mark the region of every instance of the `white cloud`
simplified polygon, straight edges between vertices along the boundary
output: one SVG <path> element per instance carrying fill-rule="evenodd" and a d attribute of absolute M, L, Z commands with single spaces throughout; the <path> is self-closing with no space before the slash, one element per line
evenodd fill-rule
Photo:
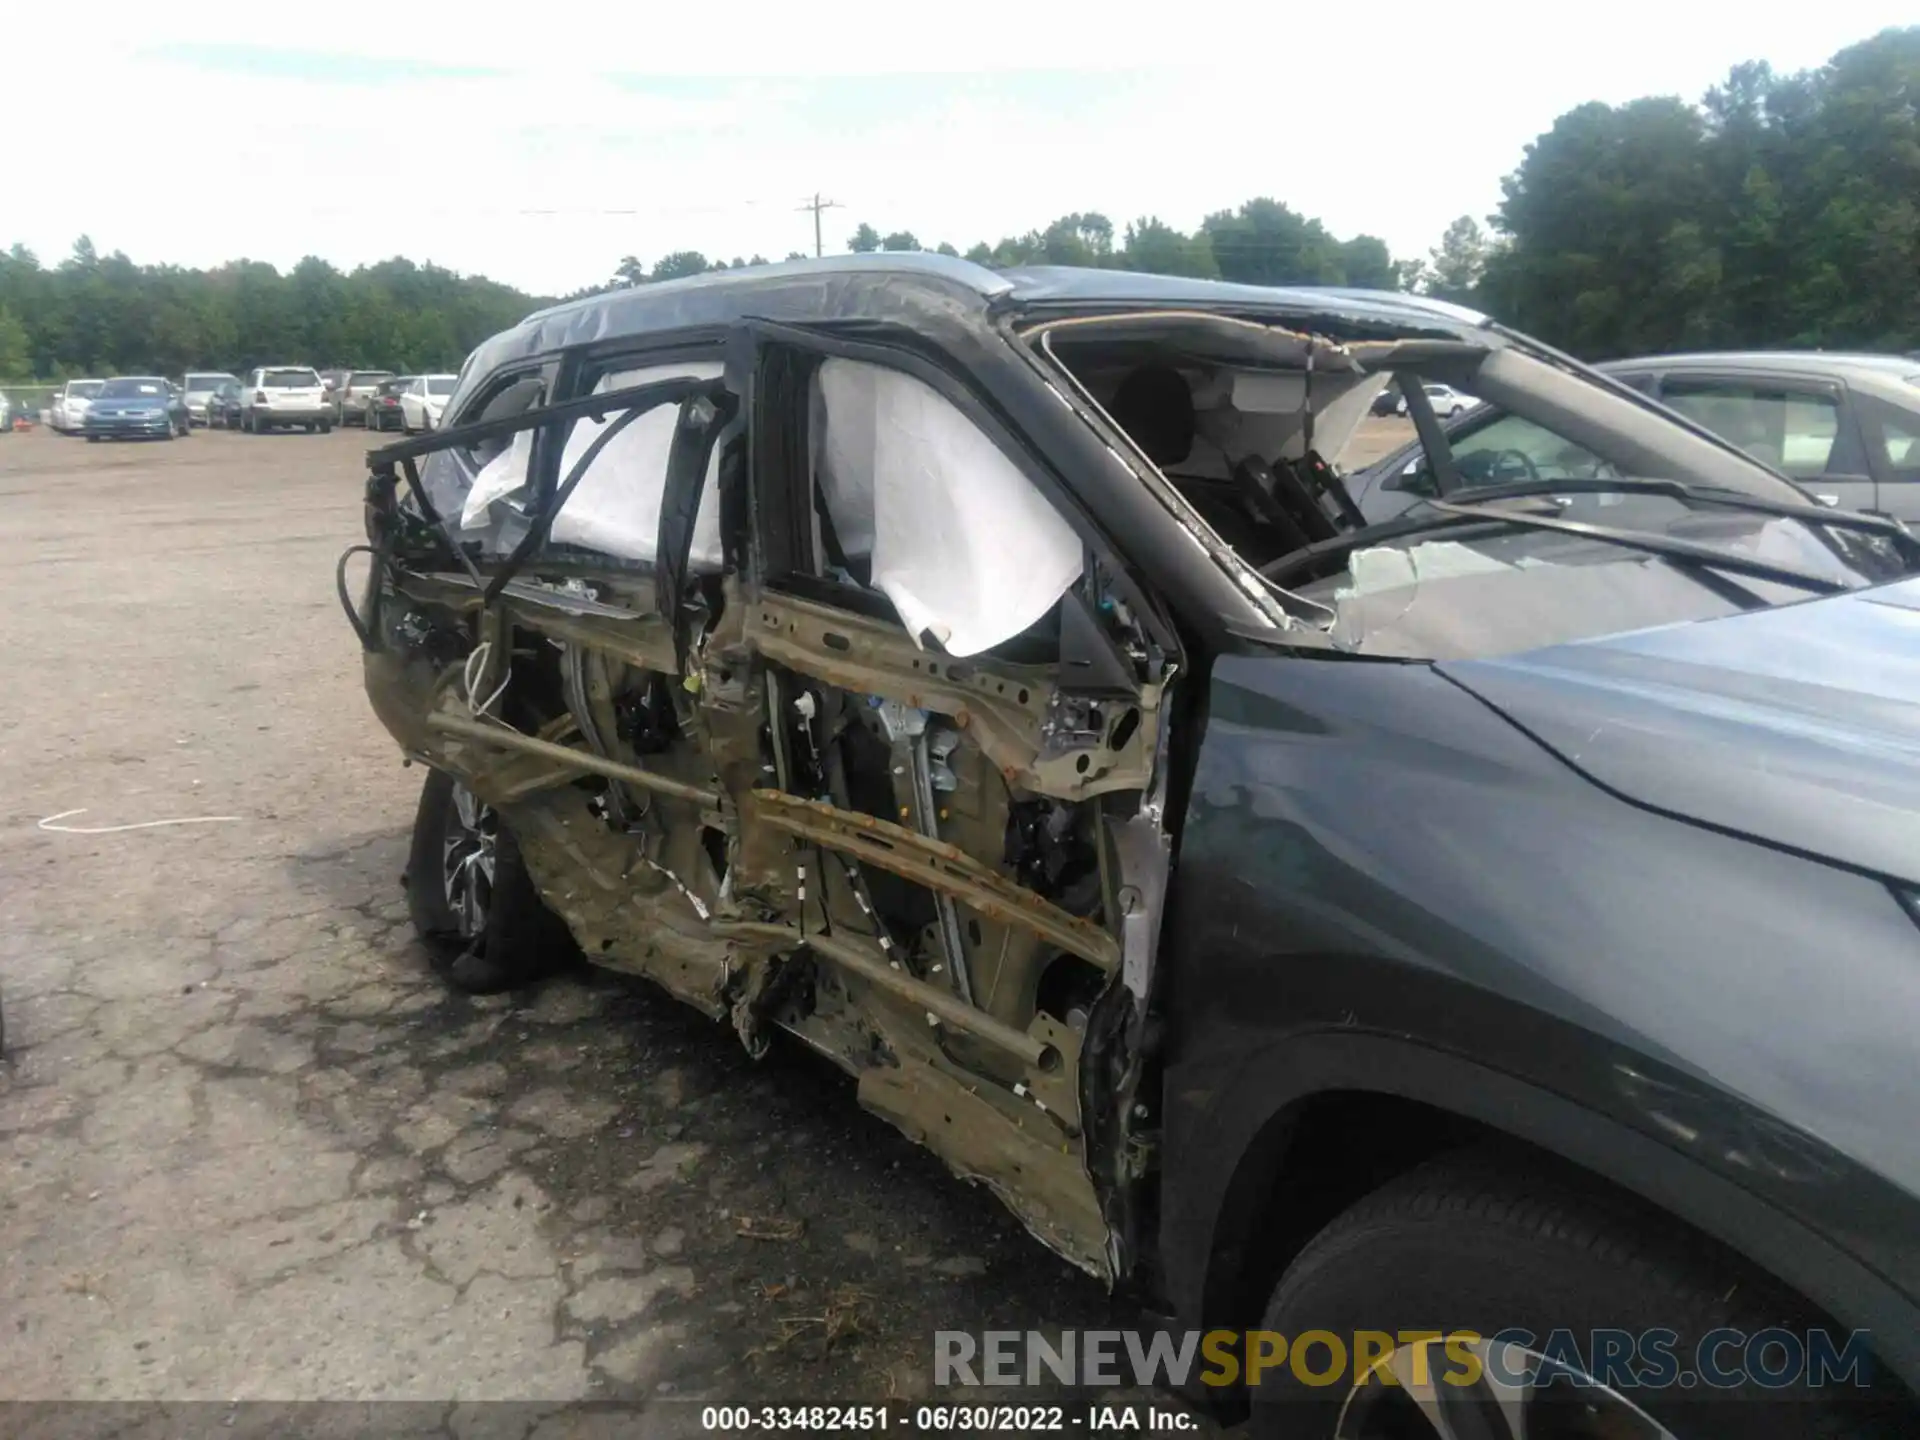
<path fill-rule="evenodd" d="M 546 292 L 602 278 L 622 256 L 691 247 L 725 257 L 811 248 L 811 218 L 794 208 L 816 187 L 846 205 L 825 217 L 830 249 L 861 219 L 961 246 L 1036 227 L 1068 209 L 1101 209 L 1118 223 L 1150 211 L 1183 228 L 1255 194 L 1272 194 L 1344 234 L 1378 233 L 1398 255 L 1422 253 L 1456 213 L 1488 213 L 1527 143 L 1572 104 L 1654 93 L 1698 94 L 1742 58 L 1803 67 L 1905 15 L 1882 0 L 1745 14 L 1736 29 L 1716 10 L 1627 0 L 1543 22 L 1535 5 L 1309 7 L 1216 3 L 1149 24 L 984 0 L 957 12 L 752 4 L 674 13 L 671 25 L 624 6 L 558 7 L 548 28 L 530 32 L 527 9 L 407 6 L 396 27 L 337 26 L 307 8 L 265 7 L 230 34 L 252 46 L 331 58 L 308 79 L 152 58 L 152 48 L 186 44 L 175 11 L 91 4 L 83 42 L 59 12 L 42 12 L 9 38 L 6 69 L 13 115 L 44 117 L 40 175 L 10 196 L 6 232 L 56 259 L 81 231 L 140 260 L 206 265 L 243 254 L 283 265 L 312 252 L 348 267 L 400 252 Z M 354 59 L 505 70 L 500 77 L 429 73 L 369 86 L 337 78 Z M 860 78 L 905 73 L 988 76 L 1042 65 L 1061 73 L 1048 85 L 872 84 Z M 671 78 L 665 85 L 621 83 L 621 75 Z"/>

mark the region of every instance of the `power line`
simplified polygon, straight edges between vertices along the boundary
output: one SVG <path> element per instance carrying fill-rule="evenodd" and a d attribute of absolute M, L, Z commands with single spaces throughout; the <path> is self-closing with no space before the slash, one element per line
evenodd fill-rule
<path fill-rule="evenodd" d="M 816 258 L 822 257 L 823 253 L 821 214 L 826 208 L 842 208 L 840 202 L 822 199 L 819 192 L 815 192 L 810 202 L 803 202 L 797 209 L 801 211 L 811 211 L 813 215 L 816 245 Z"/>

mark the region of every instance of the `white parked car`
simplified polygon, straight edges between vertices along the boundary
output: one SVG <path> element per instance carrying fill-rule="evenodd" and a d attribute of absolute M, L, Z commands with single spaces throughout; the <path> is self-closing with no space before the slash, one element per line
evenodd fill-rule
<path fill-rule="evenodd" d="M 454 374 L 428 374 L 414 377 L 400 396 L 403 430 L 408 433 L 438 429 L 447 402 L 453 393 L 458 376 Z"/>
<path fill-rule="evenodd" d="M 0 434 L 10 433 L 13 425 L 12 407 L 10 399 L 4 392 L 0 392 Z"/>
<path fill-rule="evenodd" d="M 277 428 L 298 426 L 308 431 L 330 432 L 332 425 L 332 402 L 318 372 L 306 366 L 276 366 L 254 369 L 243 382 L 241 400 L 241 430 L 258 435 Z"/>
<path fill-rule="evenodd" d="M 208 422 L 208 401 L 223 383 L 236 380 L 236 376 L 226 372 L 187 372 L 179 383 L 182 390 L 190 424 L 205 426 Z"/>
<path fill-rule="evenodd" d="M 1428 382 L 1421 386 L 1435 414 L 1442 419 L 1457 417 L 1481 403 L 1476 398 L 1445 384 Z M 1407 402 L 1403 396 L 1397 405 L 1395 414 L 1407 415 Z"/>
<path fill-rule="evenodd" d="M 78 379 L 65 382 L 53 399 L 48 422 L 51 428 L 60 433 L 81 434 L 86 412 L 93 398 L 105 383 L 103 379 Z"/>

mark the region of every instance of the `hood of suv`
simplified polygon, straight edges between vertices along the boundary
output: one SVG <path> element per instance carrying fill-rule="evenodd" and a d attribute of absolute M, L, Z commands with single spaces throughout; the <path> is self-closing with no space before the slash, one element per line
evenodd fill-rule
<path fill-rule="evenodd" d="M 1627 633 L 1495 659 L 1443 663 L 1438 668 L 1592 779 L 1634 803 L 1832 861 L 1920 884 L 1920 579 L 1707 621 Z"/>

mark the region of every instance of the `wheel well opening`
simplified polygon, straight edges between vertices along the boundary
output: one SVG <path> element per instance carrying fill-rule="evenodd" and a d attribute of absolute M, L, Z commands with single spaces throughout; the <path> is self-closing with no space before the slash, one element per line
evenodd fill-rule
<path fill-rule="evenodd" d="M 1205 1307 L 1208 1328 L 1256 1329 L 1269 1296 L 1291 1259 L 1338 1214 L 1398 1175 L 1447 1150 L 1461 1148 L 1494 1133 L 1472 1121 L 1408 1099 L 1361 1092 L 1327 1092 L 1275 1115 L 1243 1157 L 1227 1195 L 1211 1261 Z"/>
<path fill-rule="evenodd" d="M 1686 1236 L 1697 1252 L 1716 1254 L 1723 1266 L 1755 1275 L 1803 1308 L 1807 1322 L 1845 1329 L 1796 1287 L 1675 1214 L 1601 1174 L 1477 1121 L 1403 1097 L 1337 1090 L 1316 1095 L 1276 1115 L 1242 1157 L 1221 1210 L 1203 1296 L 1203 1326 L 1243 1332 L 1259 1327 L 1269 1298 L 1289 1264 L 1337 1216 L 1390 1181 L 1443 1154 L 1479 1146 L 1497 1146 L 1504 1164 L 1576 1179 L 1580 1191 L 1604 1209 L 1650 1217 Z M 1225 1418 L 1246 1413 L 1243 1394 L 1217 1399 Z M 1914 1401 L 1884 1366 L 1881 1377 L 1907 1404 Z"/>

